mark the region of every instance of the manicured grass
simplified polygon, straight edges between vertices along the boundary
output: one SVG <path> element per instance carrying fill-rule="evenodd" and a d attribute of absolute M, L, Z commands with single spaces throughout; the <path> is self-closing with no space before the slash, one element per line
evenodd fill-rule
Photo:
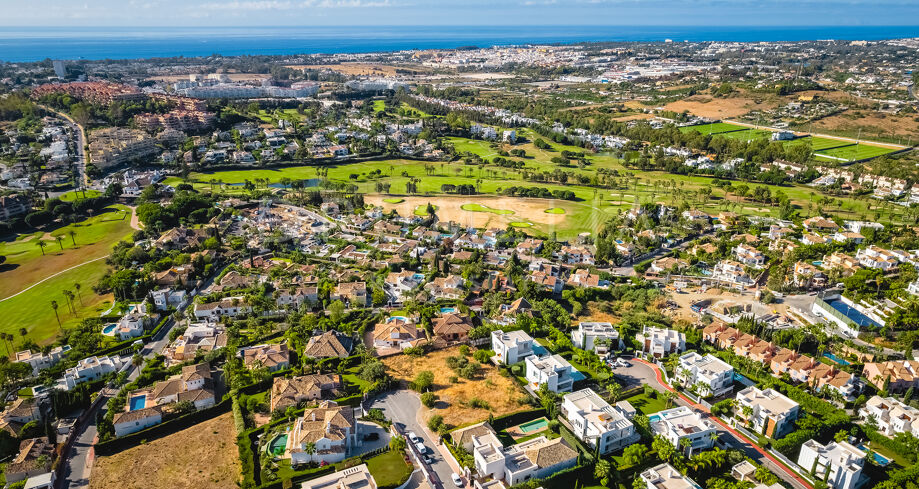
<path fill-rule="evenodd" d="M 115 243 L 131 235 L 130 210 L 126 206 L 116 205 L 108 207 L 105 211 L 83 221 L 54 229 L 47 233 L 42 231 L 19 236 L 14 240 L 0 242 L 0 255 L 6 256 L 6 262 L 0 265 L 0 299 L 8 297 L 57 272 L 90 260 L 108 255 Z M 38 245 L 39 239 L 45 243 L 44 253 Z M 86 283 L 83 285 L 87 290 L 94 283 Z M 58 236 L 62 238 L 59 245 L 55 237 Z M 75 233 L 71 239 L 70 231 Z"/>
<path fill-rule="evenodd" d="M 543 212 L 550 214 L 564 214 L 567 212 L 563 209 L 558 207 L 555 207 L 547 209 Z"/>
<path fill-rule="evenodd" d="M 428 216 L 427 207 L 427 205 L 421 205 L 417 207 L 416 207 L 414 211 L 415 216 L 424 217 Z M 439 208 L 437 205 L 432 205 L 432 206 L 435 211 Z"/>
<path fill-rule="evenodd" d="M 644 393 L 625 399 L 635 408 L 644 414 L 647 415 L 659 412 L 666 408 L 666 402 L 663 397 L 663 393 L 658 392 L 655 398 L 650 398 Z"/>
<path fill-rule="evenodd" d="M 728 132 L 713 134 L 713 136 L 719 136 L 731 139 L 736 139 L 746 141 L 750 141 L 760 139 L 770 139 L 772 132 L 767 130 L 746 129 L 744 130 L 730 131 Z"/>
<path fill-rule="evenodd" d="M 517 221 L 513 222 L 510 222 L 509 225 L 516 228 L 528 228 L 533 226 L 533 224 L 529 222 Z"/>
<path fill-rule="evenodd" d="M 93 198 L 102 195 L 102 192 L 92 189 L 88 189 L 84 191 L 73 191 L 67 192 L 59 196 L 60 200 L 67 202 L 71 202 L 84 199 L 84 193 L 86 198 Z"/>
<path fill-rule="evenodd" d="M 836 139 L 817 137 L 810 137 L 802 139 L 802 140 L 810 143 L 813 151 L 817 151 L 849 145 L 849 142 Z"/>
<path fill-rule="evenodd" d="M 748 129 L 744 126 L 720 122 L 718 123 L 708 124 L 689 126 L 681 127 L 680 131 L 685 132 L 696 131 L 704 135 L 711 134 L 716 134 Z"/>
<path fill-rule="evenodd" d="M 405 199 L 401 198 L 386 198 L 382 200 L 387 203 L 394 204 L 398 204 L 404 202 Z"/>
<path fill-rule="evenodd" d="M 837 147 L 819 151 L 817 155 L 825 155 L 834 158 L 841 158 L 847 161 L 876 157 L 893 152 L 894 149 L 864 144 L 855 145 L 855 143 L 847 146 Z"/>
<path fill-rule="evenodd" d="M 353 367 L 346 370 L 347 373 L 342 374 L 342 379 L 349 384 L 353 385 L 362 391 L 371 386 L 371 383 L 364 380 L 360 378 L 357 374 L 361 367 Z"/>
<path fill-rule="evenodd" d="M 374 100 L 373 103 L 373 108 L 374 112 L 381 112 L 385 110 L 385 101 L 383 100 Z"/>
<path fill-rule="evenodd" d="M 498 215 L 505 215 L 514 214 L 514 211 L 502 209 L 495 209 L 479 204 L 473 203 L 468 204 L 461 205 L 461 209 L 468 211 L 475 212 L 487 212 L 492 213 Z"/>
<path fill-rule="evenodd" d="M 382 489 L 397 487 L 406 481 L 412 472 L 413 466 L 405 462 L 402 451 L 393 451 L 391 450 L 366 460 L 367 468 L 373 476 L 378 487 Z"/>

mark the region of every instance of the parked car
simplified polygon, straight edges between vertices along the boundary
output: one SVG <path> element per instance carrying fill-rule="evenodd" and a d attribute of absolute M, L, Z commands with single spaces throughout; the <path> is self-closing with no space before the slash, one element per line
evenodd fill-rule
<path fill-rule="evenodd" d="M 619 360 L 618 358 L 616 364 L 621 367 L 629 367 L 631 364 L 627 361 L 620 358 Z"/>
<path fill-rule="evenodd" d="M 419 441 L 420 442 L 415 443 L 415 447 L 419 452 L 422 455 L 427 453 L 427 449 L 423 443 Z"/>
<path fill-rule="evenodd" d="M 426 464 L 430 465 L 434 463 L 434 459 L 428 455 L 423 455 L 422 458 L 423 462 Z"/>
<path fill-rule="evenodd" d="M 455 473 L 451 473 L 451 477 L 454 484 L 458 487 L 464 487 L 464 483 L 459 475 Z"/>
<path fill-rule="evenodd" d="M 420 440 L 414 432 L 410 431 L 406 434 L 410 442 L 414 443 L 418 443 Z"/>
<path fill-rule="evenodd" d="M 366 441 L 375 441 L 379 439 L 379 433 L 375 432 L 371 432 L 373 433 L 366 434 L 363 436 L 363 440 Z"/>

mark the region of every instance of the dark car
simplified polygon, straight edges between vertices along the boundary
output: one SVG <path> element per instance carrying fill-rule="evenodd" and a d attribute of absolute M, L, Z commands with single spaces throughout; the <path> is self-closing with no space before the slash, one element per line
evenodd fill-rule
<path fill-rule="evenodd" d="M 373 432 L 363 436 L 363 440 L 366 441 L 375 441 L 379 439 L 379 433 L 375 432 Z"/>

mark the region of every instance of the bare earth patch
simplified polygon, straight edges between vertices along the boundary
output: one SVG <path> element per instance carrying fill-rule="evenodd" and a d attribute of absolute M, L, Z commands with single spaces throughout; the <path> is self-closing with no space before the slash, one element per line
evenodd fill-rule
<path fill-rule="evenodd" d="M 703 117 L 718 118 L 728 118 L 741 116 L 753 110 L 759 110 L 772 108 L 777 104 L 769 103 L 757 103 L 755 99 L 739 97 L 719 98 L 698 95 L 664 105 L 666 109 L 676 112 L 688 111 L 692 114 Z"/>
<path fill-rule="evenodd" d="M 175 489 L 222 489 L 236 486 L 240 471 L 235 437 L 235 431 L 231 412 L 143 445 L 131 448 L 110 456 L 100 457 L 95 461 L 90 482 L 90 489 L 105 489 L 109 488 L 130 489 L 152 488 Z"/>
<path fill-rule="evenodd" d="M 368 203 L 381 206 L 387 211 L 394 209 L 402 216 L 411 216 L 420 205 L 423 209 L 429 202 L 438 206 L 436 213 L 440 221 L 453 221 L 462 225 L 480 228 L 497 228 L 504 229 L 512 222 L 525 220 L 541 225 L 560 225 L 567 219 L 567 214 L 553 214 L 544 212 L 546 208 L 554 206 L 565 209 L 569 215 L 573 210 L 562 201 L 495 196 L 442 196 L 404 197 L 403 201 L 395 204 L 385 201 L 390 198 L 383 195 L 367 195 L 365 199 Z M 500 215 L 489 212 L 479 212 L 461 209 L 465 204 L 477 204 L 493 209 L 511 209 L 515 213 Z"/>
<path fill-rule="evenodd" d="M 395 378 L 409 383 L 414 379 L 418 372 L 426 370 L 433 372 L 435 387 L 433 392 L 438 395 L 440 401 L 434 409 L 423 408 L 425 420 L 435 413 L 443 416 L 445 423 L 455 426 L 465 425 L 486 419 L 490 413 L 498 416 L 522 410 L 524 408 L 517 400 L 526 397 L 525 393 L 513 379 L 502 376 L 492 364 L 484 364 L 478 377 L 473 380 L 460 379 L 455 383 L 451 383 L 449 379 L 457 374 L 446 365 L 446 357 L 459 355 L 458 347 L 430 352 L 422 357 L 413 357 L 406 355 L 398 355 L 381 359 Z M 468 405 L 474 397 L 489 403 L 490 409 L 474 408 Z M 469 360 L 473 361 L 470 355 Z"/>

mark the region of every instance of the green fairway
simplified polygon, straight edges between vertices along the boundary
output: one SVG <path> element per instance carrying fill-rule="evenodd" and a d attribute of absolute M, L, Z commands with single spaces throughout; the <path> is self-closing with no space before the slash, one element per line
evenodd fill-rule
<path fill-rule="evenodd" d="M 760 139 L 770 139 L 772 132 L 766 130 L 748 129 L 744 129 L 715 134 L 712 136 L 718 136 L 730 139 L 736 139 L 746 141 L 750 141 Z"/>
<path fill-rule="evenodd" d="M 489 207 L 479 204 L 472 203 L 468 204 L 461 205 L 461 209 L 468 211 L 475 212 L 487 212 L 492 213 L 498 215 L 503 215 L 514 214 L 514 211 L 502 209 L 493 209 Z"/>
<path fill-rule="evenodd" d="M 517 228 L 529 228 L 533 226 L 533 224 L 529 222 L 521 221 L 515 221 L 510 223 L 510 226 Z"/>
<path fill-rule="evenodd" d="M 401 203 L 405 201 L 405 199 L 401 198 L 386 198 L 382 200 L 387 203 L 393 204 L 397 204 Z"/>
<path fill-rule="evenodd" d="M 555 207 L 547 209 L 543 212 L 550 214 L 564 214 L 567 212 L 563 209 L 558 207 Z"/>
<path fill-rule="evenodd" d="M 0 255 L 6 256 L 6 262 L 0 266 L 0 299 L 7 297 L 52 274 L 90 260 L 108 255 L 115 243 L 131 235 L 130 222 L 131 218 L 130 209 L 121 205 L 113 205 L 98 214 L 83 221 L 54 229 L 47 233 L 41 231 L 19 236 L 14 240 L 0 241 Z M 44 252 L 38 245 L 39 240 L 45 243 Z M 94 284 L 88 283 L 83 285 L 87 288 Z M 55 238 L 59 236 L 62 238 L 59 243 Z"/>
<path fill-rule="evenodd" d="M 680 131 L 685 132 L 696 131 L 704 135 L 724 133 L 731 131 L 745 130 L 748 129 L 744 126 L 720 122 L 715 123 L 680 127 Z"/>

